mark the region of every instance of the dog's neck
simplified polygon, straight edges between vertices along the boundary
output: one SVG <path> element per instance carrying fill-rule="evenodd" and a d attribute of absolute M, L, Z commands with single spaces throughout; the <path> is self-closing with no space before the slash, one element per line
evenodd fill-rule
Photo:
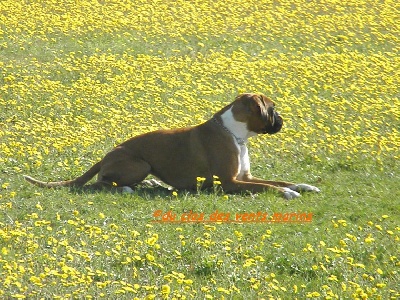
<path fill-rule="evenodd" d="M 221 123 L 215 115 L 213 119 L 229 133 L 234 137 L 236 141 L 240 146 L 244 145 L 249 137 L 256 135 L 257 134 L 247 129 L 247 124 L 244 122 L 240 122 L 235 119 L 232 111 L 232 107 L 230 107 L 230 108 L 226 110 L 221 114 L 219 115 L 221 119 Z"/>

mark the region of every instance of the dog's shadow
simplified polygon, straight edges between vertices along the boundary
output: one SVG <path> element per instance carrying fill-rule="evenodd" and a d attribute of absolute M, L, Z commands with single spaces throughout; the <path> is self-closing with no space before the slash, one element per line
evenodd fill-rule
<path fill-rule="evenodd" d="M 148 199 L 164 198 L 172 195 L 173 190 L 167 188 L 161 187 L 151 187 L 135 186 L 130 193 L 122 191 L 116 188 L 105 189 L 100 189 L 94 190 L 89 188 L 81 187 L 83 188 L 71 187 L 69 190 L 70 193 L 81 195 L 89 195 L 87 194 L 96 195 L 105 195 L 109 194 L 125 196 L 127 195 L 132 197 L 136 197 Z"/>
<path fill-rule="evenodd" d="M 178 190 L 164 184 L 155 184 L 157 185 L 148 184 L 148 182 L 144 182 L 136 185 L 132 188 L 132 192 L 125 192 L 118 188 L 106 188 L 99 190 L 95 190 L 85 187 L 86 186 L 80 188 L 76 187 L 72 187 L 69 189 L 70 193 L 82 195 L 92 194 L 105 195 L 109 194 L 133 197 L 137 197 L 143 199 L 149 200 L 173 198 L 177 196 L 174 192 L 180 193 L 178 195 L 195 196 L 200 193 L 203 195 L 210 195 L 221 194 L 222 190 L 217 191 L 212 188 L 206 188 L 199 191 L 193 190 Z"/>

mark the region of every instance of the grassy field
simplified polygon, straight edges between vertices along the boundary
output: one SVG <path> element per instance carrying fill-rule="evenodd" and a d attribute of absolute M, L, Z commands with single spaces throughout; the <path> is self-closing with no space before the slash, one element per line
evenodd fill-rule
<path fill-rule="evenodd" d="M 353 1 L 266 1 L 262 0 L 190 1 L 129 0 L 41 1 L 6 0 L 0 2 L 0 299 L 7 299 L 262 299 L 398 299 L 400 295 L 400 194 L 399 190 L 400 128 L 400 30 L 398 1 L 357 0 Z M 67 189 L 45 190 L 27 184 L 21 175 L 28 174 L 43 180 L 61 180 L 78 176 L 114 146 L 132 136 L 160 128 L 174 128 L 198 124 L 210 118 L 214 112 L 232 101 L 240 92 L 261 92 L 273 98 L 284 120 L 282 132 L 272 136 L 259 136 L 249 141 L 253 174 L 258 177 L 308 183 L 320 187 L 320 194 L 305 194 L 299 199 L 287 201 L 272 193 L 225 195 L 216 183 L 214 191 L 196 193 L 141 187 L 131 195 L 74 192 Z M 312 214 L 311 222 L 186 222 L 176 223 L 156 222 L 162 215 L 175 214 L 178 220 L 187 213 L 204 213 L 205 219 L 215 217 L 217 212 L 231 220 L 244 213 L 281 214 Z"/>

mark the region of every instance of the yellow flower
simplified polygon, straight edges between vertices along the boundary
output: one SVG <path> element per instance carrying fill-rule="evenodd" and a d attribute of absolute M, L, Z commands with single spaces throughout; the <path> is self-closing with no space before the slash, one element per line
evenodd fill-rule
<path fill-rule="evenodd" d="M 320 297 L 320 293 L 315 291 L 316 292 L 310 292 L 306 294 L 306 297 L 309 298 L 315 298 Z"/>
<path fill-rule="evenodd" d="M 338 280 L 337 276 L 333 275 L 330 275 L 328 278 L 328 280 L 333 281 L 338 281 Z"/>
<path fill-rule="evenodd" d="M 171 289 L 169 285 L 162 285 L 161 292 L 162 290 L 162 294 L 168 295 L 169 293 L 170 295 Z"/>
<path fill-rule="evenodd" d="M 370 233 L 364 240 L 366 243 L 371 243 L 375 241 L 375 240 Z"/>
<path fill-rule="evenodd" d="M 151 246 L 155 245 L 158 240 L 158 234 L 156 234 L 154 233 L 151 237 L 146 240 L 146 243 Z"/>
<path fill-rule="evenodd" d="M 156 258 L 152 255 L 148 253 L 146 255 L 146 259 L 151 262 L 153 262 L 155 259 Z"/>

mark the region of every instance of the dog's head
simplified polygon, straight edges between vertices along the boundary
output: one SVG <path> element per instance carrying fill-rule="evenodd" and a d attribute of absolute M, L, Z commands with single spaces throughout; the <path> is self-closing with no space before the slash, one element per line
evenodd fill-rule
<path fill-rule="evenodd" d="M 232 110 L 236 120 L 247 124 L 247 129 L 258 134 L 273 134 L 279 132 L 283 124 L 283 120 L 276 110 L 274 102 L 263 94 L 242 94 L 237 97 L 233 103 Z"/>

